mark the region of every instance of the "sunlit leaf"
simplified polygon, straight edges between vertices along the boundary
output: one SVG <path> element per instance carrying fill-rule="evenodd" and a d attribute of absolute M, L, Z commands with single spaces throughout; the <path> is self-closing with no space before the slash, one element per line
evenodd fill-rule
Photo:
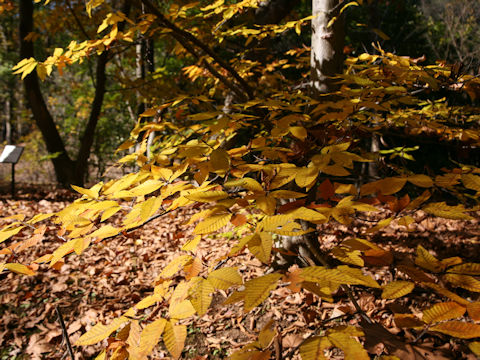
<path fill-rule="evenodd" d="M 415 285 L 414 283 L 406 281 L 400 281 L 395 281 L 391 282 L 384 286 L 383 287 L 383 291 L 381 297 L 384 299 L 392 299 L 401 297 L 409 293 L 414 289 Z"/>
<path fill-rule="evenodd" d="M 427 323 L 439 322 L 444 320 L 448 320 L 462 317 L 467 309 L 455 302 L 445 302 L 443 303 L 438 303 L 429 308 L 424 310 L 422 320 Z"/>
<path fill-rule="evenodd" d="M 276 273 L 266 275 L 252 279 L 245 283 L 245 287 L 244 296 L 245 300 L 244 309 L 248 312 L 261 303 L 269 296 L 270 292 L 274 290 L 277 286 L 277 282 L 283 275 Z"/>

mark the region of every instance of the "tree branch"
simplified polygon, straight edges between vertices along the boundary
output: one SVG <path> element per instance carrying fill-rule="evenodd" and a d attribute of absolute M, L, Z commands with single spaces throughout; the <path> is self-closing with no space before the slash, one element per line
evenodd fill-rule
<path fill-rule="evenodd" d="M 150 12 L 154 14 L 162 25 L 172 30 L 172 36 L 181 43 L 184 48 L 197 58 L 199 56 L 192 53 L 193 48 L 189 43 L 195 45 L 212 58 L 224 69 L 229 72 L 232 77 L 236 79 L 240 86 L 251 100 L 253 97 L 253 91 L 246 81 L 236 71 L 233 67 L 222 59 L 207 45 L 190 33 L 180 28 L 168 20 L 161 12 L 161 11 L 148 0 L 140 0 Z M 225 81 L 229 82 L 226 78 L 221 75 L 204 59 L 204 64 L 211 73 L 236 93 L 238 92 L 238 88 L 235 85 L 236 90 L 226 83 Z"/>

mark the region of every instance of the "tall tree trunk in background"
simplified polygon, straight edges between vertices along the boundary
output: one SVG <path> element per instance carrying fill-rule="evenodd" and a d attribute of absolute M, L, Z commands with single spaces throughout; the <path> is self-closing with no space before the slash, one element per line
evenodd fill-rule
<path fill-rule="evenodd" d="M 74 178 L 74 163 L 69 156 L 51 115 L 44 100 L 39 84 L 37 73 L 34 71 L 25 77 L 23 83 L 26 97 L 36 123 L 41 132 L 49 154 L 57 154 L 52 160 L 56 176 L 58 182 L 65 185 L 73 182 Z M 20 42 L 20 59 L 34 57 L 34 47 L 32 42 L 24 40 L 26 36 L 33 31 L 33 10 L 34 8 L 32 0 L 20 0 L 20 24 L 19 28 Z"/>
<path fill-rule="evenodd" d="M 339 16 L 339 10 L 337 7 L 341 1 L 337 0 L 312 0 L 312 14 L 314 17 L 312 20 L 311 61 L 311 69 L 312 91 L 314 96 L 323 93 L 327 93 L 337 89 L 336 80 L 331 78 L 338 74 L 342 73 L 343 63 L 343 52 L 345 32 L 343 16 Z M 329 28 L 328 23 L 335 15 L 337 18 Z"/>
<path fill-rule="evenodd" d="M 97 57 L 97 61 L 96 72 L 95 93 L 88 122 L 80 140 L 80 147 L 75 164 L 75 178 L 81 185 L 85 180 L 88 169 L 88 161 L 94 140 L 95 132 L 101 112 L 106 88 L 106 66 L 109 59 L 109 51 L 105 51 Z"/>
<path fill-rule="evenodd" d="M 90 112 L 89 118 L 80 139 L 80 147 L 75 161 L 70 158 L 43 97 L 36 72 L 31 73 L 25 77 L 24 82 L 26 97 L 33 114 L 36 123 L 41 132 L 49 154 L 58 154 L 52 160 L 54 167 L 57 181 L 64 186 L 72 184 L 83 185 L 88 171 L 88 161 L 94 140 L 95 132 L 101 112 L 106 88 L 106 67 L 109 60 L 110 52 L 105 51 L 97 57 L 95 88 L 95 93 Z M 24 39 L 33 29 L 33 0 L 20 0 L 20 59 L 34 57 L 34 50 L 33 43 Z M 130 8 L 130 2 L 126 0 L 122 10 L 128 16 Z M 124 23 L 119 25 L 119 31 L 123 30 Z"/>
<path fill-rule="evenodd" d="M 342 72 L 343 66 L 344 26 L 343 19 L 339 16 L 331 27 L 327 26 L 332 17 L 338 15 L 338 10 L 336 6 L 339 4 L 340 0 L 312 0 L 312 11 L 314 18 L 312 22 L 311 61 L 311 94 L 314 98 L 322 94 L 328 93 L 336 90 L 338 86 L 333 78 Z M 304 235 L 291 237 L 292 236 L 280 236 L 280 247 L 299 255 L 293 258 L 281 254 L 276 264 L 282 267 L 287 266 L 293 262 L 296 262 L 303 266 L 316 265 L 326 265 L 324 258 L 321 253 L 319 244 L 317 231 L 313 231 Z M 313 186 L 308 192 L 307 203 L 314 202 L 316 195 L 317 187 Z M 300 223 L 303 230 L 316 229 L 316 225 L 307 221 L 301 220 Z"/>

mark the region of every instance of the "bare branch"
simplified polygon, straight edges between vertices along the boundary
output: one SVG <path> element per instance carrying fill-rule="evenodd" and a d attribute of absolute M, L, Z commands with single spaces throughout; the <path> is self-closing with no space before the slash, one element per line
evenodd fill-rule
<path fill-rule="evenodd" d="M 222 59 L 207 45 L 190 33 L 180 28 L 166 18 L 157 7 L 152 4 L 149 0 L 139 0 L 144 4 L 147 9 L 157 17 L 157 21 L 172 31 L 171 35 L 189 52 L 196 57 L 199 58 L 198 54 L 191 45 L 192 44 L 200 49 L 216 61 L 215 62 L 229 73 L 232 77 L 236 79 L 240 86 L 250 99 L 253 98 L 253 91 L 246 81 L 236 71 L 233 67 Z M 236 93 L 239 91 L 238 86 L 232 86 L 232 83 L 227 79 L 216 71 L 205 59 L 203 63 L 211 73 Z"/>

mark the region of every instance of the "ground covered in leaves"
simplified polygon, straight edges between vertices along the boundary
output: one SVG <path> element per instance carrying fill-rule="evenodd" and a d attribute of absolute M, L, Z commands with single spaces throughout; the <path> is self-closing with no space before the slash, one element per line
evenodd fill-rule
<path fill-rule="evenodd" d="M 98 321 L 105 323 L 118 316 L 142 298 L 152 293 L 154 280 L 165 264 L 172 259 L 191 233 L 192 228 L 182 224 L 197 210 L 190 208 L 165 215 L 132 233 L 91 246 L 81 257 L 73 254 L 66 257 L 66 262 L 49 269 L 42 265 L 36 276 L 24 277 L 4 271 L 0 276 L 0 359 L 61 359 L 65 354 L 66 349 L 55 309 L 59 308 L 63 316 L 71 343 Z M 187 345 L 182 355 L 184 359 L 221 359 L 246 343 L 256 340 L 255 335 L 270 319 L 274 319 L 279 335 L 275 338 L 275 359 L 298 358 L 298 347 L 304 339 L 334 324 L 359 324 L 362 320 L 348 296 L 340 291 L 335 295 L 334 302 L 327 302 L 307 292 L 293 293 L 286 287 L 279 287 L 269 299 L 249 313 L 244 314 L 240 304 L 225 306 L 221 304 L 228 294 L 221 291 L 216 294 L 211 309 L 202 317 L 188 321 Z M 461 340 L 453 341 L 445 335 L 402 328 L 394 320 L 394 313 L 419 313 L 425 307 L 442 299 L 432 292 L 415 290 L 410 296 L 392 300 L 381 300 L 380 291 L 356 286 L 353 293 L 358 304 L 375 325 L 363 325 L 368 337 L 365 346 L 373 358 L 385 350 L 403 359 L 444 359 L 475 358 Z M 441 259 L 460 255 L 465 261 L 479 262 L 479 217 L 469 221 L 440 220 L 418 213 L 409 232 L 403 227 L 392 225 L 372 236 L 365 231 L 374 225 L 373 219 L 359 219 L 349 226 L 331 223 L 320 228 L 319 242 L 325 250 L 348 238 L 359 237 L 370 239 L 385 249 L 394 252 L 396 258 L 412 259 L 415 248 L 420 244 Z M 38 213 L 58 211 L 76 196 L 65 190 L 31 188 L 20 190 L 15 200 L 8 195 L 0 195 L 0 213 L 2 217 L 22 213 L 30 217 Z M 211 266 L 229 252 L 229 241 L 237 240 L 219 236 L 203 238 L 197 253 L 205 266 Z M 16 255 L 18 260 L 34 259 L 51 252 L 63 242 L 55 236 L 52 225 L 37 244 Z M 228 260 L 229 265 L 237 265 L 245 280 L 264 273 L 267 268 L 245 251 L 241 256 Z M 93 359 L 101 346 L 74 348 L 76 359 Z M 387 266 L 378 268 L 374 278 L 381 284 L 394 276 Z M 154 359 L 168 358 L 168 353 L 161 343 L 154 352 Z M 338 359 L 342 358 L 342 354 L 334 351 L 327 356 Z M 161 309 L 152 308 L 152 319 Z M 0 255 L 0 262 L 6 261 L 5 255 Z"/>

